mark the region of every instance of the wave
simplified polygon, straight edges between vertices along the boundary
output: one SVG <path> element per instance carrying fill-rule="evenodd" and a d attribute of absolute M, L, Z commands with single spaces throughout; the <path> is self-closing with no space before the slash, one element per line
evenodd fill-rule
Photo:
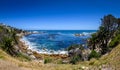
<path fill-rule="evenodd" d="M 39 50 L 36 52 L 43 54 L 68 54 L 68 51 L 64 51 L 60 50 L 59 51 L 51 50 L 45 49 L 47 50 Z"/>
<path fill-rule="evenodd" d="M 23 37 L 19 40 L 23 42 L 24 42 L 27 47 L 28 45 L 28 49 L 30 49 L 34 51 L 36 51 L 41 54 L 68 54 L 68 51 L 60 50 L 57 51 L 53 50 L 48 50 L 47 48 L 41 49 L 37 49 L 38 46 L 35 46 L 38 44 L 34 43 L 33 43 L 29 41 L 28 40 L 26 37 Z"/>
<path fill-rule="evenodd" d="M 23 42 L 24 42 L 27 47 L 28 45 L 28 49 L 31 49 L 36 48 L 32 46 L 36 44 L 34 43 L 29 42 L 27 38 L 25 37 L 23 37 L 19 40 Z"/>
<path fill-rule="evenodd" d="M 90 35 L 96 32 L 83 32 L 82 34 L 86 35 Z"/>

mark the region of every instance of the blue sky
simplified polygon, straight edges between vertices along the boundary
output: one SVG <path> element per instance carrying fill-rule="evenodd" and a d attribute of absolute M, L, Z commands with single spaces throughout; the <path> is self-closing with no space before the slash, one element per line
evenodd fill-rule
<path fill-rule="evenodd" d="M 120 0 L 0 0 L 0 22 L 13 26 L 18 28 L 25 29 L 33 29 L 50 30 L 90 30 L 97 30 L 100 25 L 100 20 L 103 16 L 108 14 L 112 14 L 117 17 L 120 17 Z"/>

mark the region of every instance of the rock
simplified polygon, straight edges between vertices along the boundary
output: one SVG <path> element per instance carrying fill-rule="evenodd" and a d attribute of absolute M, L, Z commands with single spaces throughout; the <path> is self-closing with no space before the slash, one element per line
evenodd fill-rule
<path fill-rule="evenodd" d="M 62 63 L 65 64 L 69 63 L 69 61 L 67 60 L 63 60 Z"/>
<path fill-rule="evenodd" d="M 85 61 L 88 60 L 88 57 L 91 51 L 89 50 L 91 49 L 83 49 L 83 50 L 79 48 L 73 48 L 75 49 L 70 49 L 72 50 L 68 51 L 68 56 L 70 57 L 74 57 L 74 55 L 81 56 L 81 59 Z"/>
<path fill-rule="evenodd" d="M 16 44 L 14 47 L 14 49 L 19 50 L 19 48 Z"/>
<path fill-rule="evenodd" d="M 27 51 L 28 56 L 29 55 L 33 55 L 33 53 L 29 51 Z"/>
<path fill-rule="evenodd" d="M 80 37 L 81 36 L 86 36 L 83 34 L 78 34 L 80 33 L 76 34 L 73 35 Z"/>
<path fill-rule="evenodd" d="M 74 49 L 72 49 L 68 51 L 68 56 L 71 57 L 74 53 Z"/>
<path fill-rule="evenodd" d="M 84 61 L 88 60 L 88 57 L 91 51 L 89 50 L 91 49 L 85 49 L 82 53 L 82 57 Z"/>
<path fill-rule="evenodd" d="M 16 50 L 13 50 L 17 53 L 21 52 L 21 51 L 17 45 L 15 45 L 14 48 Z"/>
<path fill-rule="evenodd" d="M 30 55 L 31 60 L 32 59 L 36 59 L 37 58 L 33 55 Z"/>
<path fill-rule="evenodd" d="M 70 57 L 74 55 L 81 55 L 82 53 L 82 51 L 78 48 L 74 48 L 76 49 L 70 49 L 72 50 L 68 51 L 68 56 Z"/>
<path fill-rule="evenodd" d="M 73 34 L 76 36 L 81 36 L 81 34 Z"/>
<path fill-rule="evenodd" d="M 76 48 L 74 52 L 74 54 L 75 52 L 77 56 L 78 55 L 82 54 L 82 51 L 78 48 Z"/>
<path fill-rule="evenodd" d="M 27 49 L 26 53 L 29 55 L 33 55 L 33 51 L 31 49 Z"/>

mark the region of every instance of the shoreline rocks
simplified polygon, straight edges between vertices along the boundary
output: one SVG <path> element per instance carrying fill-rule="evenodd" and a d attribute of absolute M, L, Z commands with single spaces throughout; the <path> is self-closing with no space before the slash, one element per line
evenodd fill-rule
<path fill-rule="evenodd" d="M 68 57 L 68 55 L 64 54 L 42 54 L 38 52 L 31 49 L 29 49 L 29 46 L 25 44 L 25 42 L 21 40 L 20 40 L 23 36 L 31 34 L 34 34 L 32 33 L 27 33 L 19 35 L 19 42 L 18 40 L 20 51 L 21 49 L 21 52 L 26 54 L 31 58 L 34 60 L 41 60 L 42 58 L 42 61 L 44 57 L 47 56 L 58 58 L 58 57 L 64 59 Z"/>
<path fill-rule="evenodd" d="M 77 33 L 79 34 L 75 34 L 73 35 L 77 37 L 84 36 L 86 35 L 82 34 L 81 34 Z"/>

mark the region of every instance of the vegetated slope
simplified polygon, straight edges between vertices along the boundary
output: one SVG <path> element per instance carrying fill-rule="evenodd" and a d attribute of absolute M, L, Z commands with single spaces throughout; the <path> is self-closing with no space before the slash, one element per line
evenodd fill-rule
<path fill-rule="evenodd" d="M 46 64 L 42 63 L 39 61 L 35 60 L 31 61 L 28 61 L 24 62 L 26 61 L 21 61 L 16 58 L 13 57 L 9 55 L 5 52 L 1 50 L 0 51 L 0 70 L 72 70 L 77 69 L 80 67 L 78 65 L 64 64 L 52 64 L 54 63 Z"/>
<path fill-rule="evenodd" d="M 94 60 L 94 59 L 89 62 L 89 65 L 91 65 L 91 70 L 95 69 L 96 70 L 120 70 L 120 43 L 119 45 L 114 48 L 113 48 L 111 52 L 104 55 L 98 60 Z"/>
<path fill-rule="evenodd" d="M 88 62 L 80 62 L 80 63 L 75 65 L 69 64 L 51 64 L 53 63 L 49 64 L 44 64 L 39 62 L 41 61 L 30 61 L 24 62 L 26 61 L 22 62 L 24 61 L 19 61 L 18 59 L 11 56 L 5 53 L 4 51 L 0 50 L 0 70 L 17 70 L 15 69 L 20 70 L 49 70 L 47 69 L 52 70 L 88 70 L 86 69 L 95 70 L 93 69 L 98 70 L 120 70 L 120 45 L 117 46 L 109 53 L 103 56 L 99 59 L 97 59 L 99 60 L 93 59 Z"/>

